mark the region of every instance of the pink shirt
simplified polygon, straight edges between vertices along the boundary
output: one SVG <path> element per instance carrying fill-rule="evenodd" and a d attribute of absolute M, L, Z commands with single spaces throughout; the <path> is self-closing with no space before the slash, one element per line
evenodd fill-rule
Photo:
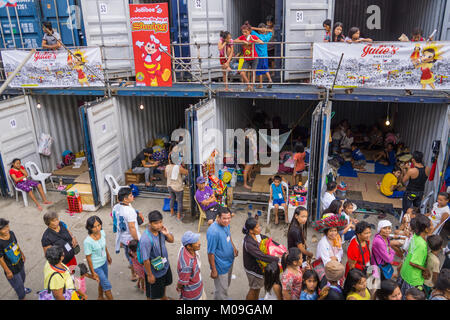
<path fill-rule="evenodd" d="M 84 277 L 82 278 L 74 277 L 75 286 L 77 289 L 78 290 L 83 293 L 86 294 L 86 278 Z"/>

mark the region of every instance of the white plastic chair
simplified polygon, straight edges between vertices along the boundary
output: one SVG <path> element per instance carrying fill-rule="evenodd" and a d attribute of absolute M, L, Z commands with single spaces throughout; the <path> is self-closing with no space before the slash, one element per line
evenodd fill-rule
<path fill-rule="evenodd" d="M 44 193 L 47 194 L 46 185 L 45 181 L 51 176 L 51 173 L 42 173 L 38 166 L 33 162 L 29 162 L 25 163 L 25 167 L 29 174 L 32 179 L 36 181 L 40 181 L 43 188 Z M 53 182 L 52 180 L 52 185 L 54 185 Z"/>
<path fill-rule="evenodd" d="M 23 197 L 25 207 L 29 207 L 28 206 L 27 192 L 26 192 L 22 190 L 17 188 L 15 183 L 14 182 L 12 177 L 8 174 L 7 174 L 10 182 L 14 188 L 16 199 L 17 203 L 19 200 L 19 192 L 21 192 Z"/>
<path fill-rule="evenodd" d="M 421 213 L 424 214 L 426 213 L 426 207 L 428 202 L 431 198 L 434 193 L 434 191 L 430 191 L 430 193 L 423 199 L 419 208 Z M 401 215 L 399 220 L 401 224 L 405 211 L 404 213 L 402 209 Z"/>
<path fill-rule="evenodd" d="M 274 207 L 273 202 L 269 202 L 268 206 L 267 221 L 267 225 L 269 225 L 270 219 L 270 214 L 272 209 L 274 209 Z M 289 191 L 289 187 L 287 183 L 284 181 L 282 181 L 282 186 L 285 187 L 287 195 L 288 195 Z M 283 214 L 288 214 L 288 212 L 284 212 L 284 208 L 285 207 L 279 206 L 278 210 L 281 210 L 285 213 Z M 288 198 L 289 200 L 289 197 Z"/>
<path fill-rule="evenodd" d="M 438 228 L 433 231 L 433 235 L 439 235 L 441 231 L 446 223 L 450 218 L 450 216 L 438 227 L 440 228 Z M 446 239 L 444 239 L 444 243 L 446 243 Z"/>
<path fill-rule="evenodd" d="M 111 209 L 114 205 L 114 201 L 116 195 L 117 196 L 121 188 L 128 188 L 128 186 L 120 186 L 112 175 L 108 174 L 104 176 L 106 181 L 107 182 L 110 189 L 111 197 Z"/>

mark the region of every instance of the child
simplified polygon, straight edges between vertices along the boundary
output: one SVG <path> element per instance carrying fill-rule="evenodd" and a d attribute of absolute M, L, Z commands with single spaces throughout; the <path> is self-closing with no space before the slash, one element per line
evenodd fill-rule
<path fill-rule="evenodd" d="M 241 73 L 240 71 L 241 77 L 243 82 L 247 84 L 246 91 L 254 91 L 253 82 L 254 84 L 256 77 L 255 72 L 256 66 L 257 68 L 258 55 L 255 49 L 255 43 L 263 44 L 265 43 L 256 36 L 251 35 L 251 26 L 247 20 L 241 27 L 242 36 L 234 40 L 234 43 L 239 43 L 243 44 L 243 50 L 244 62 Z M 249 77 L 252 79 L 251 83 L 246 74 L 250 70 L 252 77 Z"/>
<path fill-rule="evenodd" d="M 405 299 L 408 300 L 426 300 L 426 297 L 424 292 L 414 287 L 412 287 L 406 291 Z"/>
<path fill-rule="evenodd" d="M 295 186 L 299 183 L 297 181 L 301 174 L 305 169 L 305 158 L 306 154 L 305 149 L 302 143 L 299 143 L 295 148 L 295 152 L 293 157 L 294 161 L 293 182 Z"/>
<path fill-rule="evenodd" d="M 318 298 L 318 287 L 319 279 L 317 273 L 313 270 L 306 270 L 303 276 L 302 289 L 301 295 L 300 296 L 300 300 L 317 300 Z"/>
<path fill-rule="evenodd" d="M 90 273 L 89 274 L 87 266 L 83 263 L 80 263 L 76 268 L 75 266 L 75 272 L 73 276 L 74 284 L 77 291 L 81 299 L 82 300 L 86 300 L 89 298 L 86 294 L 86 285 L 85 280 L 86 277 L 92 279 L 94 279 Z"/>
<path fill-rule="evenodd" d="M 411 42 L 425 41 L 425 40 L 422 36 L 423 31 L 419 28 L 415 28 L 412 33 Z"/>
<path fill-rule="evenodd" d="M 354 141 L 354 138 L 352 132 L 350 128 L 347 128 L 342 138 L 340 143 L 341 153 L 346 153 L 350 151 L 351 149 L 351 145 Z"/>
<path fill-rule="evenodd" d="M 384 195 L 389 198 L 403 198 L 404 192 L 405 191 L 398 191 L 395 189 L 398 189 L 402 187 L 402 186 L 401 182 L 399 185 L 398 180 L 399 176 L 400 178 L 401 172 L 402 172 L 400 167 L 396 166 L 392 169 L 392 173 L 387 173 L 383 178 L 380 187 L 380 192 Z"/>
<path fill-rule="evenodd" d="M 433 204 L 433 208 L 432 208 L 431 212 L 426 214 L 430 219 L 432 224 L 433 229 L 432 227 L 431 233 L 432 233 L 436 230 L 438 230 L 441 226 L 446 221 L 450 214 L 450 209 L 448 205 L 449 201 L 449 194 L 446 192 L 440 192 L 438 195 L 437 202 Z"/>
<path fill-rule="evenodd" d="M 262 81 L 263 75 L 265 75 L 269 82 L 267 88 L 272 88 L 272 80 L 269 72 L 268 71 L 269 66 L 268 61 L 268 46 L 266 43 L 270 42 L 273 33 L 267 27 L 264 23 L 260 23 L 257 28 L 252 27 L 251 35 L 256 36 L 265 43 L 264 44 L 259 44 L 255 46 L 258 57 L 258 63 L 257 67 L 256 76 L 259 76 L 259 80 L 260 84 L 257 88 L 263 88 Z"/>
<path fill-rule="evenodd" d="M 225 83 L 225 91 L 229 91 L 228 84 L 228 71 L 231 71 L 230 62 L 234 55 L 233 39 L 232 38 L 230 32 L 226 31 L 220 31 L 220 39 L 218 44 L 218 48 L 220 56 L 220 61 L 223 71 L 223 80 Z"/>
<path fill-rule="evenodd" d="M 287 194 L 287 190 L 285 191 L 282 185 L 282 178 L 278 175 L 276 175 L 273 182 L 270 187 L 270 198 L 269 202 L 273 202 L 272 203 L 274 207 L 275 221 L 275 225 L 279 225 L 278 216 L 278 209 L 281 205 L 284 209 L 285 222 L 288 223 Z"/>
<path fill-rule="evenodd" d="M 282 267 L 284 271 L 281 278 L 282 288 L 282 292 L 283 300 L 299 300 L 302 289 L 302 271 L 301 267 L 303 262 L 301 251 L 295 247 L 291 247 L 288 252 L 284 253 L 281 259 Z"/>
<path fill-rule="evenodd" d="M 428 299 L 434 287 L 438 277 L 440 271 L 439 267 L 440 263 L 438 256 L 442 248 L 443 243 L 443 239 L 438 235 L 432 235 L 427 238 L 428 249 L 429 248 L 426 266 L 430 274 L 430 277 L 424 281 L 424 291 Z"/>
<path fill-rule="evenodd" d="M 138 240 L 131 240 L 128 244 L 129 254 L 132 261 L 133 267 L 138 277 L 137 288 L 141 290 L 143 292 L 145 292 L 145 277 L 144 266 L 138 262 L 137 255 Z"/>
<path fill-rule="evenodd" d="M 365 274 L 360 270 L 355 268 L 350 270 L 345 281 L 344 286 L 343 293 L 347 300 L 370 300 L 371 298 L 370 292 L 367 288 L 367 278 Z"/>
<path fill-rule="evenodd" d="M 419 208 L 414 207 L 412 208 L 408 208 L 402 219 L 401 225 L 398 230 L 395 230 L 394 233 L 396 235 L 402 235 L 408 237 L 412 236 L 412 232 L 410 223 L 412 219 L 416 217 L 417 214 L 420 214 Z"/>
<path fill-rule="evenodd" d="M 357 27 L 352 27 L 349 31 L 348 37 L 346 37 L 345 41 L 348 43 L 352 43 L 369 42 L 373 42 L 373 40 L 369 38 L 361 38 L 360 35 L 360 29 Z"/>
<path fill-rule="evenodd" d="M 343 42 L 345 41 L 345 37 L 343 33 L 343 23 L 339 22 L 336 22 L 333 27 L 333 31 L 331 41 L 334 42 Z"/>
<path fill-rule="evenodd" d="M 396 163 L 396 155 L 394 150 L 394 146 L 392 143 L 388 143 L 386 149 L 380 152 L 375 156 L 374 160 L 375 162 L 379 161 L 382 164 L 386 166 L 391 165 L 395 165 Z"/>
<path fill-rule="evenodd" d="M 323 26 L 325 30 L 324 42 L 331 42 L 331 20 L 329 19 L 327 19 L 323 22 Z"/>
<path fill-rule="evenodd" d="M 344 235 L 343 239 L 344 241 L 351 240 L 355 234 L 354 227 L 359 221 L 356 219 L 352 218 L 353 216 L 354 206 L 352 202 L 348 200 L 346 200 L 343 205 L 343 210 L 342 214 L 345 215 L 347 221 L 350 228 L 348 228 L 347 232 L 344 233 L 343 231 L 340 233 Z M 344 232 L 346 228 L 345 227 Z"/>
<path fill-rule="evenodd" d="M 277 262 L 272 262 L 266 266 L 264 270 L 264 287 L 266 291 L 266 296 L 265 294 L 264 300 L 282 300 L 282 289 L 280 279 L 280 271 L 279 266 Z"/>
<path fill-rule="evenodd" d="M 364 168 L 366 164 L 366 159 L 364 155 L 356 145 L 357 144 L 353 143 L 351 144 L 352 154 L 352 165 L 354 169 L 364 170 L 366 168 Z"/>

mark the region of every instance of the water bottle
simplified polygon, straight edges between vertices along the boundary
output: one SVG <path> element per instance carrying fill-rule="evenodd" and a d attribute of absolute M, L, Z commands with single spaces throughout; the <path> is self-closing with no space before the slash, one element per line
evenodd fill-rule
<path fill-rule="evenodd" d="M 237 178 L 237 174 L 235 169 L 232 174 L 232 178 L 230 183 L 233 188 L 236 186 Z"/>

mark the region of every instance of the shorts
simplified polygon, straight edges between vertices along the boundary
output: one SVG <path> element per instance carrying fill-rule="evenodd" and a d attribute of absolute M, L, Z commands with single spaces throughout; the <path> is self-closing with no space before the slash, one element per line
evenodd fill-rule
<path fill-rule="evenodd" d="M 404 194 L 404 191 L 393 191 L 393 194 L 390 196 L 386 196 L 389 198 L 403 198 Z"/>
<path fill-rule="evenodd" d="M 164 297 L 165 292 L 165 287 L 171 285 L 173 280 L 170 265 L 165 275 L 159 278 L 156 278 L 154 284 L 149 284 L 148 279 L 146 274 L 145 277 L 145 284 L 146 294 L 147 298 L 154 299 L 160 299 Z"/>
<path fill-rule="evenodd" d="M 281 206 L 286 203 L 284 199 L 273 199 L 273 204 L 274 206 L 277 205 Z"/>
<path fill-rule="evenodd" d="M 264 284 L 264 278 L 260 278 L 247 272 L 246 273 L 248 280 L 250 289 L 259 289 L 263 288 Z"/>
<path fill-rule="evenodd" d="M 28 192 L 32 191 L 33 188 L 38 186 L 40 183 L 33 180 L 25 180 L 18 182 L 16 185 L 17 188 L 23 191 Z"/>
<path fill-rule="evenodd" d="M 241 71 L 243 71 L 243 69 L 248 69 L 253 70 L 257 69 L 258 59 L 255 59 L 251 60 L 244 60 L 244 62 Z"/>
<path fill-rule="evenodd" d="M 269 66 L 268 62 L 268 58 L 259 58 L 258 60 L 257 69 L 261 71 L 256 71 L 256 75 L 258 76 L 261 75 L 265 75 L 268 71 Z"/>
<path fill-rule="evenodd" d="M 225 213 L 229 212 L 230 213 L 231 213 L 230 209 L 228 207 L 224 207 L 218 204 L 216 204 L 205 212 L 207 221 L 211 220 L 215 220 L 218 214 L 222 212 Z"/>
<path fill-rule="evenodd" d="M 94 269 L 95 272 L 98 276 L 100 280 L 100 282 L 99 283 L 103 291 L 108 291 L 112 289 L 111 283 L 110 282 L 108 278 L 108 264 L 106 261 L 105 264 L 102 266 L 98 268 Z"/>

